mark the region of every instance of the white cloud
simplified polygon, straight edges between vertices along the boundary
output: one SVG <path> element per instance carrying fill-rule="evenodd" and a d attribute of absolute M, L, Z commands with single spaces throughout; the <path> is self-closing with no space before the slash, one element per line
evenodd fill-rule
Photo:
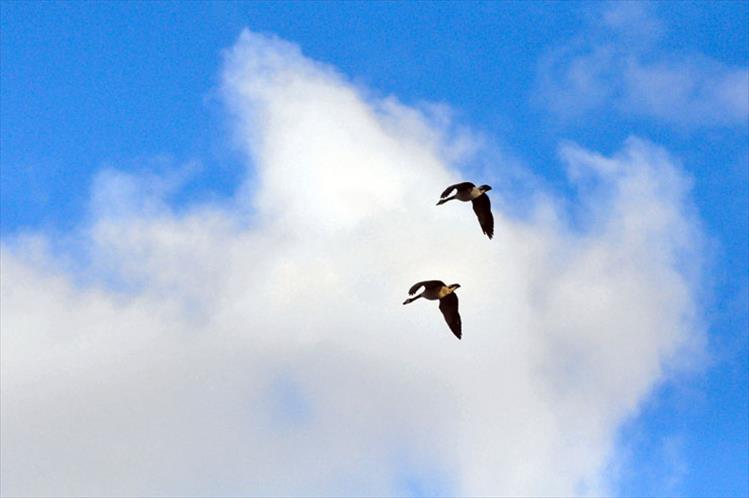
<path fill-rule="evenodd" d="M 698 126 L 717 125 L 746 124 L 749 114 L 749 73 L 746 68 L 733 68 L 704 57 L 694 57 L 688 60 L 665 63 L 643 63 L 634 58 L 630 58 L 623 69 L 624 91 L 623 99 L 620 104 L 622 112 L 629 112 L 648 115 L 665 122 Z"/>
<path fill-rule="evenodd" d="M 654 4 L 643 2 L 610 2 L 603 5 L 600 11 L 595 11 L 592 21 L 601 28 L 601 35 L 610 39 L 613 35 L 631 47 L 646 47 L 655 43 L 662 38 L 667 31 L 666 27 L 654 11 Z"/>
<path fill-rule="evenodd" d="M 101 210 L 87 233 L 93 275 L 115 276 L 130 292 L 101 283 L 81 285 L 57 264 L 57 257 L 24 239 L 5 241 L 2 248 L 2 495 L 391 495 L 437 482 L 445 495 L 533 495 L 606 494 L 616 432 L 669 370 L 701 349 L 692 277 L 684 268 L 698 264 L 699 233 L 689 207 L 689 185 L 677 163 L 661 148 L 633 137 L 611 158 L 570 143 L 559 152 L 580 192 L 581 227 L 572 228 L 555 198 L 537 195 L 527 219 L 510 218 L 501 210 L 503 193 L 495 188 L 496 238 L 485 240 L 468 205 L 435 207 L 436 194 L 461 176 L 454 167 L 466 146 L 452 142 L 442 126 L 394 99 L 370 100 L 333 69 L 305 58 L 296 46 L 279 39 L 246 32 L 226 56 L 225 95 L 255 171 L 230 208 L 202 205 L 176 216 L 158 199 L 164 190 L 138 188 L 138 178 L 109 173 L 97 183 L 94 206 L 104 206 L 109 195 L 132 212 Z M 456 342 L 433 303 L 400 304 L 409 285 L 427 277 L 459 282 L 465 339 Z"/>
<path fill-rule="evenodd" d="M 672 125 L 691 128 L 696 127 L 745 125 L 749 116 L 749 70 L 745 67 L 731 66 L 701 54 L 668 53 L 659 49 L 659 42 L 666 29 L 647 3 L 622 2 L 608 5 L 592 21 L 588 31 L 572 41 L 548 52 L 541 61 L 534 99 L 549 110 L 566 119 L 576 118 L 594 111 L 616 111 L 627 116 L 651 118 Z"/>

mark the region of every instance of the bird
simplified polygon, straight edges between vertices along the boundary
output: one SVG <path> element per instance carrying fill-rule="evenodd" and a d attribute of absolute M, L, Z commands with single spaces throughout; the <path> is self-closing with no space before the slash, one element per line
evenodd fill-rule
<path fill-rule="evenodd" d="M 429 300 L 440 300 L 439 307 L 450 329 L 456 337 L 460 340 L 462 335 L 462 329 L 461 318 L 458 311 L 458 298 L 454 291 L 462 286 L 456 283 L 448 286 L 443 282 L 439 280 L 428 280 L 419 282 L 415 284 L 409 289 L 408 293 L 411 297 L 404 301 L 403 305 L 408 304 L 422 297 Z M 424 289 L 420 294 L 413 296 L 422 286 Z"/>
<path fill-rule="evenodd" d="M 437 203 L 438 206 L 451 200 L 456 199 L 464 202 L 471 201 L 476 215 L 483 232 L 491 240 L 494 233 L 494 219 L 491 210 L 491 205 L 490 200 L 486 192 L 490 191 L 492 187 L 488 185 L 483 185 L 476 187 L 472 182 L 464 182 L 448 186 L 441 195 L 441 199 Z M 448 197 L 453 190 L 456 190 L 455 195 Z"/>

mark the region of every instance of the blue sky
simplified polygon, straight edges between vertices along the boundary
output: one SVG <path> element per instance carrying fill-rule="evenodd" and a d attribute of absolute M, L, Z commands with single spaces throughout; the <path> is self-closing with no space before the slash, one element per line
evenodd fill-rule
<path fill-rule="evenodd" d="M 221 90 L 226 51 L 235 44 L 243 27 L 297 44 L 306 58 L 331 66 L 374 100 L 393 95 L 407 107 L 438 103 L 451 107 L 453 130 L 471 129 L 503 157 L 530 170 L 544 188 L 570 206 L 569 217 L 585 219 L 585 212 L 575 212 L 580 191 L 568 181 L 559 151 L 560 143 L 571 142 L 606 156 L 615 155 L 631 135 L 665 148 L 691 182 L 690 200 L 697 214 L 692 219 L 704 236 L 698 289 L 699 313 L 706 335 L 705 357 L 687 372 L 665 373 L 632 417 L 618 428 L 615 494 L 622 496 L 745 496 L 749 494 L 748 363 L 749 144 L 745 81 L 749 49 L 749 4 L 745 2 L 700 2 L 609 4 L 568 2 L 428 3 L 301 3 L 2 3 L 0 99 L 1 234 L 6 244 L 27 233 L 43 233 L 54 245 L 91 221 L 94 183 L 102 170 L 167 176 L 193 163 L 187 180 L 164 201 L 177 213 L 203 203 L 221 203 L 237 195 L 247 161 Z M 530 190 L 522 175 L 510 178 L 494 160 L 478 154 L 458 165 L 466 171 L 488 171 L 496 181 L 513 182 L 518 193 Z M 295 399 L 295 382 L 282 376 L 275 404 L 288 403 L 295 420 L 308 404 Z M 435 487 L 412 477 L 401 478 L 408 493 L 420 494 Z M 734 84 L 730 98 L 714 89 L 737 82 L 744 99 L 736 104 Z M 441 468 L 432 482 L 453 482 L 451 474 Z"/>

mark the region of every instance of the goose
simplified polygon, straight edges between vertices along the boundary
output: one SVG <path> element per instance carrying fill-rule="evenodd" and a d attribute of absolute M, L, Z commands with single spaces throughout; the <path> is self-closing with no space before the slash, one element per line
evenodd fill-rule
<path fill-rule="evenodd" d="M 478 219 L 483 232 L 491 240 L 494 232 L 494 220 L 491 211 L 491 206 L 490 199 L 486 193 L 493 188 L 488 185 L 483 185 L 476 187 L 472 182 L 465 182 L 452 185 L 446 188 L 437 204 L 438 206 L 451 200 L 456 199 L 465 202 L 472 201 L 473 209 Z M 456 190 L 455 195 L 448 197 L 453 190 Z"/>
<path fill-rule="evenodd" d="M 443 282 L 439 280 L 430 280 L 416 283 L 408 291 L 409 295 L 413 296 L 404 301 L 403 305 L 408 304 L 422 297 L 429 300 L 440 300 L 439 307 L 450 329 L 457 338 L 461 340 L 462 332 L 461 318 L 458 311 L 458 298 L 454 291 L 461 286 L 458 284 L 452 284 L 448 286 Z M 419 295 L 413 295 L 423 286 L 424 290 Z"/>

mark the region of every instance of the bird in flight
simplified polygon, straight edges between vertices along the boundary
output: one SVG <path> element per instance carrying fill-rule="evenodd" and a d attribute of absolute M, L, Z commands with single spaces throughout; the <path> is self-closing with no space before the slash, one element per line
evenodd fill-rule
<path fill-rule="evenodd" d="M 476 187 L 472 182 L 465 182 L 448 186 L 441 195 L 437 205 L 440 205 L 451 200 L 456 199 L 465 202 L 472 201 L 473 209 L 478 219 L 483 232 L 491 239 L 494 233 L 494 221 L 492 213 L 490 199 L 486 193 L 493 188 L 488 185 L 483 185 Z M 453 190 L 457 190 L 454 196 L 449 196 Z"/>
<path fill-rule="evenodd" d="M 458 298 L 454 291 L 461 286 L 458 284 L 452 284 L 448 286 L 443 282 L 438 280 L 416 282 L 409 290 L 410 297 L 403 302 L 404 306 L 422 297 L 429 300 L 440 300 L 439 307 L 450 329 L 457 338 L 461 340 L 462 332 L 461 318 L 458 311 Z M 420 294 L 413 296 L 422 286 L 424 289 Z"/>

